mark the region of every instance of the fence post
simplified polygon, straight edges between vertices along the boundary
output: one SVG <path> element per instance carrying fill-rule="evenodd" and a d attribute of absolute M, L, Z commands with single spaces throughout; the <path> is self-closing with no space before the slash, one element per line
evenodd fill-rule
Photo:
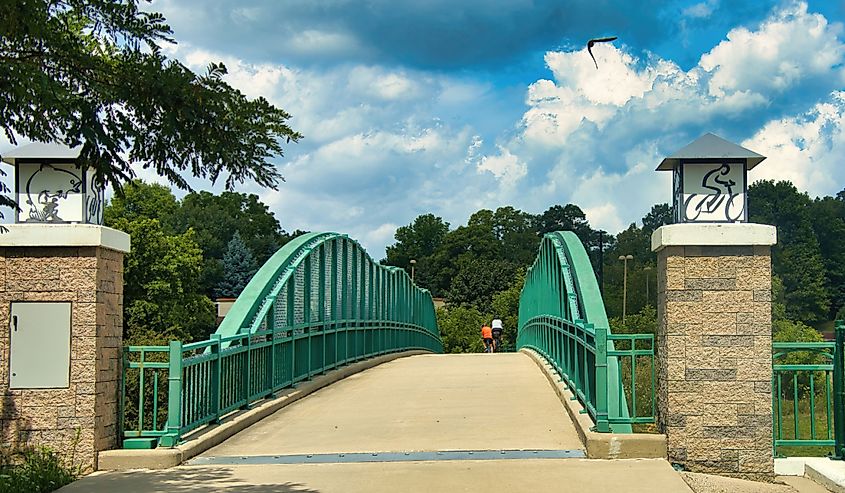
<path fill-rule="evenodd" d="M 122 350 L 120 378 L 120 400 L 118 403 L 118 443 L 122 443 L 125 438 L 124 433 L 126 428 L 125 419 L 126 384 L 126 377 L 129 367 L 129 352 L 128 347 L 124 347 Z M 139 430 L 144 427 L 139 426 Z M 140 418 L 140 409 L 139 411 L 139 420 Z M 154 412 L 158 411 L 154 409 Z"/>
<path fill-rule="evenodd" d="M 835 343 L 833 367 L 834 401 L 834 431 L 835 445 L 833 458 L 839 460 L 845 459 L 845 323 L 837 320 L 835 328 Z"/>
<path fill-rule="evenodd" d="M 607 327 L 594 327 L 595 339 L 595 393 L 596 424 L 595 431 L 600 432 L 610 432 L 608 409 L 607 361 Z"/>
<path fill-rule="evenodd" d="M 214 416 L 213 423 L 218 423 L 220 418 L 221 386 L 221 335 L 216 333 L 210 335 L 210 340 L 214 342 L 210 347 L 211 353 L 215 356 L 212 361 L 211 382 L 210 391 L 211 389 L 211 403 Z"/>
<path fill-rule="evenodd" d="M 170 341 L 169 348 L 168 387 L 168 410 L 166 432 L 160 439 L 160 445 L 164 447 L 172 447 L 176 445 L 180 438 L 181 423 L 182 387 L 182 341 Z"/>

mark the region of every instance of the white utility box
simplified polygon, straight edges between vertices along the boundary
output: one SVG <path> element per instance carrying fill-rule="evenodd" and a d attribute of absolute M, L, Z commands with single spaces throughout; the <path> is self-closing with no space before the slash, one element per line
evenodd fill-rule
<path fill-rule="evenodd" d="M 9 380 L 11 389 L 53 388 L 65 388 L 69 387 L 70 369 L 71 320 L 71 302 L 12 302 L 10 317 L 10 343 Z"/>

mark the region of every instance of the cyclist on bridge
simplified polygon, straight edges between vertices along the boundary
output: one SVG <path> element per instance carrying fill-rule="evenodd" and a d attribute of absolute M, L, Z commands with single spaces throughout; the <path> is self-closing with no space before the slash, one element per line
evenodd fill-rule
<path fill-rule="evenodd" d="M 481 335 L 485 348 L 485 352 L 493 352 L 494 345 L 493 336 L 493 332 L 491 327 L 485 324 L 481 329 Z"/>
<path fill-rule="evenodd" d="M 501 319 L 498 316 L 493 319 L 491 324 L 492 328 L 492 334 L 493 340 L 494 352 L 500 352 L 501 340 L 503 329 L 503 324 Z"/>

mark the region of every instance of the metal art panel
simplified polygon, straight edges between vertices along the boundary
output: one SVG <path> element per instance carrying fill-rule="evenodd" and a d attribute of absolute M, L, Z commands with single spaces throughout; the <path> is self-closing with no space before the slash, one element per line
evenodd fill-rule
<path fill-rule="evenodd" d="M 745 207 L 746 193 L 745 163 L 739 163 L 714 162 L 715 163 L 684 163 L 682 172 L 683 190 L 683 210 L 683 222 L 747 222 L 747 212 Z"/>
<path fill-rule="evenodd" d="M 73 163 L 61 164 L 53 164 L 21 163 L 17 165 L 18 201 L 21 207 L 17 217 L 17 222 L 54 222 L 58 223 L 75 222 L 84 222 L 84 172 Z"/>
<path fill-rule="evenodd" d="M 10 329 L 10 367 L 9 380 L 11 389 L 36 388 L 65 388 L 69 386 L 71 327 L 71 302 L 13 302 L 11 306 Z"/>

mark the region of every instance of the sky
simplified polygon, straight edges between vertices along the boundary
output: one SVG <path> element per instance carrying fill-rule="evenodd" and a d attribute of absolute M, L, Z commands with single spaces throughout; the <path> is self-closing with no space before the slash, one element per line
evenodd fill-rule
<path fill-rule="evenodd" d="M 148 8 L 164 13 L 179 44 L 166 46 L 166 52 L 200 73 L 210 62 L 223 61 L 229 70 L 228 82 L 252 97 L 263 96 L 292 115 L 291 126 L 306 137 L 299 143 L 287 145 L 284 156 L 274 160 L 286 180 L 275 192 L 246 183 L 238 190 L 258 194 L 287 230 L 338 231 L 358 239 L 374 257 L 381 259 L 397 228 L 431 212 L 458 227 L 475 211 L 509 205 L 536 214 L 555 204 L 575 203 L 584 209 L 592 226 L 616 233 L 643 217 L 654 203 L 670 202 L 670 174 L 653 171 L 662 159 L 708 131 L 769 157 L 750 173 L 750 179 L 787 179 L 812 196 L 833 195 L 845 186 L 845 1 L 768 1 L 470 0 L 154 0 Z M 584 47 L 588 38 L 618 35 L 618 41 L 594 47 L 598 70 Z M 197 188 L 220 190 L 205 183 L 193 182 Z M 164 181 L 142 171 L 142 179 Z"/>

